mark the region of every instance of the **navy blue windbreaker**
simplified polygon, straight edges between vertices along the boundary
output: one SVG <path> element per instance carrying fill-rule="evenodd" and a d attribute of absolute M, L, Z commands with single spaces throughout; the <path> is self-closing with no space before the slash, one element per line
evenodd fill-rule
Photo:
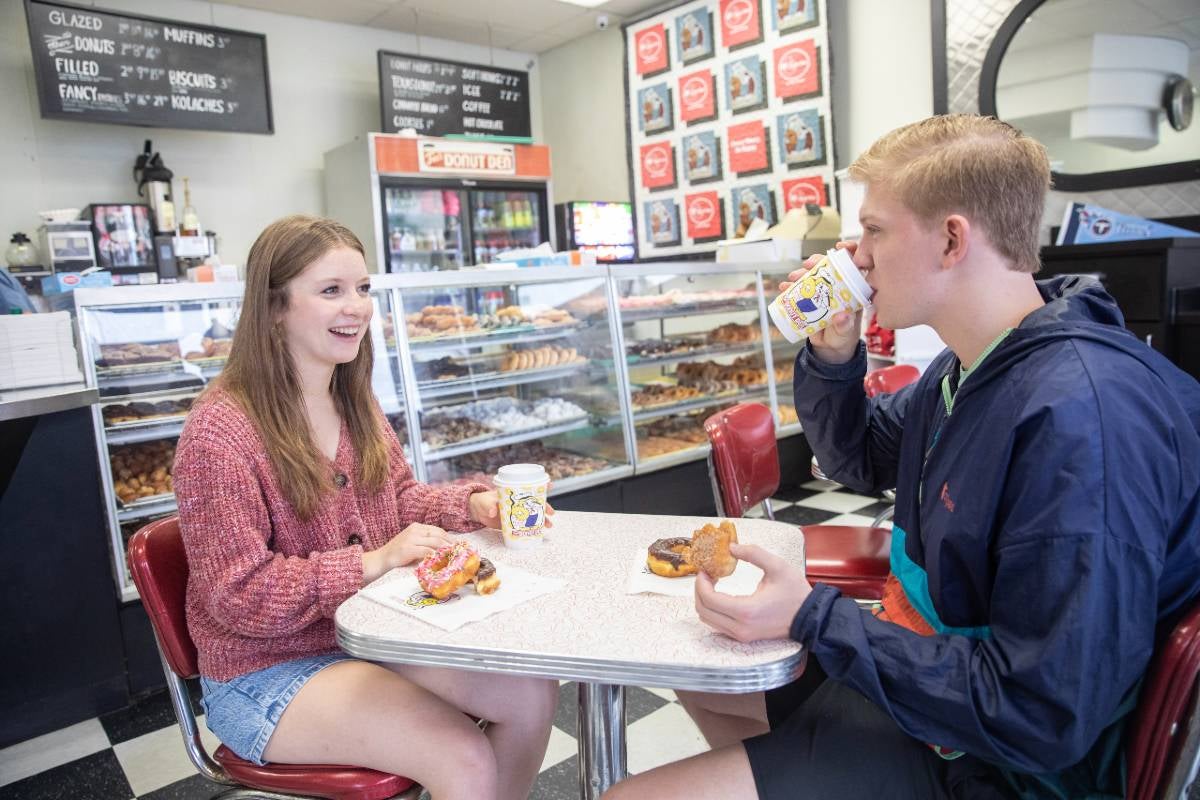
<path fill-rule="evenodd" d="M 828 675 L 855 688 L 880 706 L 913 738 L 959 750 L 998 765 L 1023 796 L 1123 795 L 1122 730 L 1157 638 L 1200 591 L 1200 385 L 1126 331 L 1116 304 L 1092 277 L 1068 276 L 1037 282 L 1047 304 L 1029 315 L 965 380 L 948 415 L 939 384 L 948 373 L 956 386 L 960 365 L 951 350 L 940 354 L 918 382 L 896 393 L 868 400 L 864 395 L 865 353 L 843 365 L 824 365 L 806 347 L 798 357 L 794 388 L 796 407 L 810 445 L 827 475 L 854 490 L 873 493 L 896 486 L 892 567 L 912 604 L 938 633 L 927 638 L 864 612 L 830 586 L 818 584 L 794 619 L 790 635 L 810 649 Z"/>

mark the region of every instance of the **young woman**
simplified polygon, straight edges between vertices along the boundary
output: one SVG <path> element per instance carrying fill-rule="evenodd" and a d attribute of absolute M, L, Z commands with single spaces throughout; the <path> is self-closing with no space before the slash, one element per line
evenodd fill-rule
<path fill-rule="evenodd" d="M 173 478 L 190 571 L 187 600 L 188 627 L 197 646 L 208 727 L 235 753 L 257 763 L 344 763 L 405 775 L 422 783 L 435 798 L 526 798 L 540 767 L 556 707 L 556 682 L 417 666 L 376 664 L 348 657 L 336 647 L 332 617 L 340 603 L 393 567 L 414 563 L 451 538 L 446 532 L 499 524 L 496 493 L 483 484 L 434 488 L 417 482 L 371 391 L 372 348 L 367 329 L 373 310 L 362 244 L 349 229 L 331 220 L 294 215 L 269 225 L 250 250 L 243 306 L 226 368 L 190 413 L 177 449 Z M 482 732 L 470 716 L 490 721 Z"/>

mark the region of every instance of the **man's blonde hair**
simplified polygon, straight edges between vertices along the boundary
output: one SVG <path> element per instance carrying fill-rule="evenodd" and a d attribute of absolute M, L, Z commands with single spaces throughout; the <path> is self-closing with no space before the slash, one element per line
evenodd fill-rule
<path fill-rule="evenodd" d="M 885 188 L 921 219 L 932 224 L 947 214 L 960 213 L 981 229 L 993 247 L 1012 262 L 1013 269 L 1032 273 L 1040 269 L 1039 234 L 1046 193 L 1050 185 L 1050 165 L 1044 146 L 1012 126 L 994 118 L 974 115 L 946 115 L 933 117 L 896 129 L 880 138 L 851 164 L 848 172 L 852 180 Z"/>

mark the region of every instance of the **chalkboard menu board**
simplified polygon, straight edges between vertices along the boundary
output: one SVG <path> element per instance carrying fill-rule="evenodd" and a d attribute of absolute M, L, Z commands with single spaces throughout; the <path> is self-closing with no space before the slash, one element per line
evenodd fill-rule
<path fill-rule="evenodd" d="M 265 35 L 132 15 L 60 3 L 24 0 L 42 117 L 158 127 L 257 133 L 273 133 Z"/>
<path fill-rule="evenodd" d="M 420 135 L 439 136 L 462 134 L 531 140 L 531 132 L 528 72 L 421 57 L 380 50 L 379 58 L 382 110 L 382 130 L 391 134 L 410 127 Z"/>

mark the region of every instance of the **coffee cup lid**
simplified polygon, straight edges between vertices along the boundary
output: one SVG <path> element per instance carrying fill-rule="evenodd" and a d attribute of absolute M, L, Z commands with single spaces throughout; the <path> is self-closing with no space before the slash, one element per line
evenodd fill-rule
<path fill-rule="evenodd" d="M 863 306 L 870 306 L 873 292 L 854 263 L 849 252 L 842 249 L 833 248 L 827 251 L 827 257 L 847 286 Z"/>
<path fill-rule="evenodd" d="M 512 464 L 500 467 L 496 476 L 496 481 L 511 484 L 537 483 L 548 479 L 548 474 L 542 465 L 536 464 Z"/>

